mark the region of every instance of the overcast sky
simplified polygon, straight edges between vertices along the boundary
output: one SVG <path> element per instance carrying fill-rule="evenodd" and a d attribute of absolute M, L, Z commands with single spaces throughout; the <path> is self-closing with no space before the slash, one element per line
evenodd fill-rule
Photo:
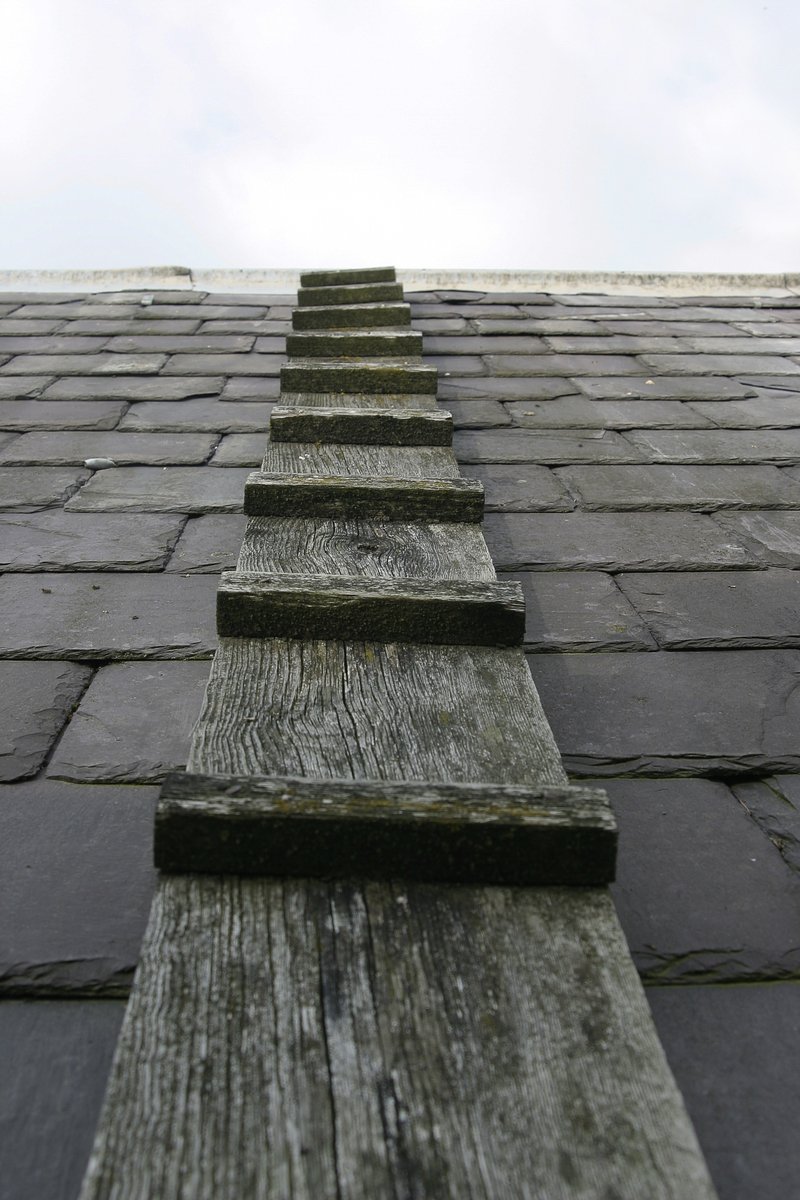
<path fill-rule="evenodd" d="M 0 268 L 83 268 L 178 264 L 196 267 L 276 267 L 394 262 L 400 267 L 753 271 L 800 271 L 800 2 L 794 0 L 323 0 L 0 0 L 3 53 L 0 74 Z"/>

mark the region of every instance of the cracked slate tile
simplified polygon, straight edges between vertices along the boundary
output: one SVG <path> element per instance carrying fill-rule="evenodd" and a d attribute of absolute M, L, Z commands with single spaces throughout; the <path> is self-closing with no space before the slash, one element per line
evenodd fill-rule
<path fill-rule="evenodd" d="M 26 514 L 7 514 L 0 516 L 0 571 L 75 571 L 92 570 L 115 571 L 159 571 L 163 568 L 182 528 L 184 517 L 174 515 L 142 514 L 134 521 L 124 514 L 96 515 L 71 514 L 58 509 Z"/>
<path fill-rule="evenodd" d="M 35 574 L 10 574 L 0 578 L 0 657 L 13 659 L 112 660 L 137 659 L 189 659 L 210 657 L 216 645 L 215 618 L 216 581 L 210 576 L 185 577 L 161 573 L 134 574 L 83 572 L 54 574 L 39 572 Z"/>
<path fill-rule="evenodd" d="M 67 662 L 24 662 L 0 661 L 0 780 L 5 781 L 27 778 L 37 773 L 82 694 L 91 676 L 90 668 Z"/>
<path fill-rule="evenodd" d="M 721 1200 L 786 1200 L 794 1192 L 800 1172 L 800 1143 L 795 1135 L 796 1114 L 800 1108 L 800 1078 L 795 1068 L 800 1049 L 800 984 L 783 984 L 667 987 L 646 990 L 660 1037 L 690 1114 Z"/>
<path fill-rule="evenodd" d="M 73 512 L 179 512 L 191 514 L 206 512 L 242 512 L 245 481 L 249 472 L 246 468 L 202 467 L 143 467 L 124 467 L 96 472 L 85 486 L 66 504 L 66 510 Z"/>
<path fill-rule="evenodd" d="M 255 469 L 260 466 L 264 455 L 267 443 L 267 430 L 262 432 L 246 434 L 236 433 L 227 435 L 222 438 L 211 460 L 211 465 L 218 466 L 247 466 Z"/>
<path fill-rule="evenodd" d="M 605 428 L 618 430 L 640 428 L 695 428 L 712 427 L 714 423 L 685 403 L 677 401 L 599 401 L 576 395 L 551 400 L 507 402 L 506 409 L 516 425 L 522 428 L 542 429 L 551 428 Z"/>
<path fill-rule="evenodd" d="M 174 403 L 160 401 L 144 402 L 132 405 L 120 423 L 120 430 L 208 431 L 221 433 L 232 432 L 266 432 L 273 403 L 221 403 L 218 398 L 181 400 Z"/>
<path fill-rule="evenodd" d="M 505 408 L 499 401 L 490 399 L 463 399 L 461 400 L 448 400 L 446 404 L 441 406 L 452 414 L 454 429 L 472 429 L 508 426 L 512 424 L 511 418 Z"/>
<path fill-rule="evenodd" d="M 800 976 L 800 880 L 787 866 L 776 849 L 749 818 L 727 786 L 707 779 L 603 779 L 620 828 L 616 879 L 610 888 L 635 965 L 646 983 L 670 984 L 739 982 Z"/>
<path fill-rule="evenodd" d="M 236 568 L 247 520 L 243 515 L 206 515 L 207 516 L 190 517 L 165 570 L 189 574 L 218 574 L 223 570 Z"/>
<path fill-rule="evenodd" d="M 756 560 L 764 564 L 800 568 L 800 512 L 788 511 L 754 511 L 738 513 L 717 513 L 712 520 L 747 548 Z"/>
<path fill-rule="evenodd" d="M 31 376 L 22 377 L 18 376 L 0 377 L 0 399 L 19 399 L 37 396 L 53 383 L 53 377 Z"/>
<path fill-rule="evenodd" d="M 800 646 L 800 572 L 773 568 L 756 572 L 720 572 L 681 574 L 621 574 L 616 577 L 618 585 L 650 627 L 660 646 L 670 649 L 703 648 L 787 647 Z"/>
<path fill-rule="evenodd" d="M 458 376 L 481 376 L 486 374 L 486 368 L 481 357 L 464 354 L 458 355 L 435 354 L 425 351 L 423 358 L 423 362 L 438 369 L 441 376 L 445 377 L 453 375 Z"/>
<path fill-rule="evenodd" d="M 556 513 L 538 515 L 535 520 L 516 514 L 488 514 L 483 523 L 483 532 L 495 565 L 506 570 L 535 569 L 630 570 L 685 571 L 733 568 L 751 568 L 758 565 L 739 540 L 705 514 L 663 513 Z"/>
<path fill-rule="evenodd" d="M 22 434 L 9 446 L 0 449 L 0 465 L 25 464 L 82 465 L 86 459 L 109 458 L 118 466 L 133 464 L 165 465 L 170 464 L 202 464 L 208 460 L 216 444 L 217 438 L 203 433 L 181 433 L 93 432 L 37 431 Z"/>
<path fill-rule="evenodd" d="M 764 389 L 756 398 L 744 401 L 710 402 L 698 402 L 690 406 L 698 413 L 709 419 L 713 424 L 721 428 L 743 429 L 800 427 L 800 397 L 795 393 L 772 389 Z"/>
<path fill-rule="evenodd" d="M 734 794 L 749 816 L 769 839 L 793 871 L 800 872 L 800 776 L 790 775 L 779 775 L 756 781 L 746 781 L 733 787 Z"/>
<path fill-rule="evenodd" d="M 629 440 L 655 462 L 718 463 L 762 463 L 773 462 L 800 463 L 800 429 L 776 430 L 747 430 L 712 429 L 685 431 L 673 430 L 655 431 L 632 431 L 627 434 Z"/>
<path fill-rule="evenodd" d="M 75 1200 L 88 1162 L 125 1005 L 121 1000 L 55 1000 L 7 1000 L 0 1004 L 0 1054 L 3 1063 L 4 1086 L 0 1094 L 0 1124 L 4 1131 L 1 1168 L 5 1195 L 16 1200 Z"/>
<path fill-rule="evenodd" d="M 535 462 L 552 465 L 575 462 L 643 462 L 642 451 L 629 443 L 617 433 L 595 429 L 568 432 L 545 430 L 529 431 L 509 430 L 456 433 L 453 440 L 453 450 L 460 462 L 470 463 Z"/>
<path fill-rule="evenodd" d="M 755 388 L 741 381 L 711 376 L 698 377 L 647 376 L 638 378 L 622 376 L 605 378 L 597 377 L 575 378 L 576 388 L 592 399 L 609 400 L 642 399 L 669 400 L 709 400 L 744 399 L 756 395 Z"/>
<path fill-rule="evenodd" d="M 4 837 L 0 842 L 0 995 L 126 994 L 131 983 L 157 877 L 152 862 L 152 831 L 157 788 L 97 785 L 89 787 L 44 778 L 2 787 L 0 799 Z"/>
<path fill-rule="evenodd" d="M 703 650 L 662 652 L 654 654 L 529 655 L 529 665 L 568 772 L 577 776 L 668 775 L 740 776 L 755 771 L 800 772 L 800 743 L 797 732 L 800 715 L 800 651 L 793 649 L 772 650 Z"/>
<path fill-rule="evenodd" d="M 690 509 L 694 511 L 710 511 L 722 508 L 800 508 L 800 483 L 787 479 L 787 473 L 769 465 L 686 466 L 661 464 L 643 466 L 615 466 L 611 465 L 562 467 L 557 470 L 558 476 L 585 509 L 596 511 L 643 511 L 663 509 Z"/>
<path fill-rule="evenodd" d="M 544 400 L 576 394 L 578 389 L 570 379 L 558 377 L 537 377 L 533 378 L 513 377 L 480 377 L 460 378 L 451 376 L 439 380 L 438 399 L 445 403 L 453 399 L 482 399 L 489 398 L 513 400 L 517 399 Z"/>
<path fill-rule="evenodd" d="M 63 503 L 91 476 L 90 470 L 52 466 L 19 467 L 1 466 L 0 471 L 0 509 L 22 511 L 29 511 Z"/>
<path fill-rule="evenodd" d="M 210 665 L 208 661 L 190 662 L 114 663 L 98 671 L 59 743 L 48 767 L 48 777 L 77 782 L 160 782 L 169 771 L 183 770 L 188 753 L 191 732 L 198 716 Z M 50 667 L 48 663 L 13 663 L 15 667 Z"/>
<path fill-rule="evenodd" d="M 526 605 L 525 647 L 537 651 L 582 652 L 606 650 L 653 650 L 657 647 L 645 624 L 610 576 L 600 572 L 565 571 L 561 572 L 527 572 L 500 575 L 501 580 L 516 580 L 521 584 Z"/>
<path fill-rule="evenodd" d="M 132 401 L 167 401 L 206 396 L 218 396 L 225 382 L 223 377 L 196 376 L 188 379 L 156 377 L 118 377 L 96 378 L 78 376 L 71 378 L 59 379 L 46 388 L 43 399 L 52 400 L 91 400 L 95 398 L 102 400 L 117 399 Z"/>
<path fill-rule="evenodd" d="M 465 477 L 478 479 L 483 483 L 485 491 L 485 507 L 487 512 L 515 512 L 570 511 L 575 507 L 574 502 L 552 470 L 544 466 L 528 464 L 479 464 L 481 465 L 462 465 L 461 474 Z"/>
<path fill-rule="evenodd" d="M 114 429 L 128 406 L 124 401 L 112 401 L 74 402 L 68 406 L 58 402 L 22 399 L 18 400 L 0 400 L 0 429 L 26 431 L 33 429 L 84 429 L 107 430 Z"/>

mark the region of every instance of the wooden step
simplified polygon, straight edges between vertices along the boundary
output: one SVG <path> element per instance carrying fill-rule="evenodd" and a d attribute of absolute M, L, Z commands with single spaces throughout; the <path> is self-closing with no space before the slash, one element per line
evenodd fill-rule
<path fill-rule="evenodd" d="M 298 292 L 298 304 L 302 307 L 320 305 L 346 305 L 398 301 L 404 300 L 402 286 L 398 283 L 372 283 L 314 287 L 301 287 Z"/>
<path fill-rule="evenodd" d="M 372 303 L 330 305 L 326 304 L 294 309 L 292 317 L 293 328 L 299 331 L 316 329 L 402 327 L 410 327 L 410 306 L 404 302 L 386 303 Z"/>
<path fill-rule="evenodd" d="M 361 392 L 436 395 L 438 378 L 437 368 L 414 359 L 400 358 L 343 360 L 325 358 L 291 361 L 281 367 L 281 389 L 290 392 Z"/>
<path fill-rule="evenodd" d="M 305 331 L 290 333 L 286 339 L 287 355 L 296 358 L 339 358 L 344 356 L 369 358 L 384 357 L 420 357 L 423 350 L 423 340 L 421 332 L 405 329 L 386 329 L 388 330 L 356 331 Z"/>
<path fill-rule="evenodd" d="M 325 270 L 300 273 L 300 287 L 307 288 L 359 284 L 386 283 L 396 283 L 396 273 L 394 267 L 380 267 L 378 268 L 363 268 L 336 270 Z"/>
<path fill-rule="evenodd" d="M 275 405 L 270 415 L 270 437 L 272 442 L 313 442 L 405 446 L 451 446 L 453 427 L 452 415 L 446 410 L 405 408 L 349 408 Z"/>
<path fill-rule="evenodd" d="M 484 489 L 479 481 L 466 478 L 434 479 L 416 479 L 276 474 L 252 472 L 245 482 L 244 512 L 252 516 L 327 516 L 349 518 L 367 517 L 378 520 L 453 522 L 462 521 L 478 523 L 482 520 L 484 505 Z"/>

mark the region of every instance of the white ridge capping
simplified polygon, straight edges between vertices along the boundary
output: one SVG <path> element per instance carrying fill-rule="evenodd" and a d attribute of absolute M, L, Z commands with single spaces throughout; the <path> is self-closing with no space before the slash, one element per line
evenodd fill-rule
<path fill-rule="evenodd" d="M 407 291 L 450 290 L 493 292 L 531 292 L 639 296 L 747 296 L 786 297 L 800 294 L 800 273 L 742 274 L 538 270 L 398 268 L 398 279 Z M 300 268 L 264 269 L 189 268 L 182 266 L 57 270 L 0 270 L 0 291 L 78 292 L 178 290 L 241 293 L 294 294 L 299 284 Z"/>

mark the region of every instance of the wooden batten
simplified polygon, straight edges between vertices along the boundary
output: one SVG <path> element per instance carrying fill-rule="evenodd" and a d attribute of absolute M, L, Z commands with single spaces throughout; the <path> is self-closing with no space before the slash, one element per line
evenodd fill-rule
<path fill-rule="evenodd" d="M 423 348 L 422 334 L 408 329 L 376 329 L 372 330 L 315 330 L 290 333 L 286 339 L 287 354 L 294 358 L 319 358 L 361 357 L 366 358 L 393 357 L 397 358 L 421 356 Z"/>
<path fill-rule="evenodd" d="M 362 392 L 435 395 L 437 390 L 437 369 L 415 358 L 397 358 L 340 360 L 335 358 L 305 359 L 288 362 L 281 367 L 281 388 L 291 392 Z"/>
<path fill-rule="evenodd" d="M 275 405 L 270 415 L 270 438 L 272 442 L 280 441 L 413 446 L 448 446 L 452 445 L 453 427 L 452 415 L 445 410 L 410 408 L 387 408 L 379 409 Z"/>
<path fill-rule="evenodd" d="M 378 302 L 357 304 L 315 305 L 295 309 L 292 316 L 293 330 L 364 329 L 398 327 L 410 327 L 410 305 L 403 302 Z"/>
<path fill-rule="evenodd" d="M 399 283 L 381 282 L 377 283 L 356 284 L 310 287 L 301 287 L 298 291 L 298 304 L 302 307 L 324 305 L 324 306 L 403 301 L 402 287 Z"/>
<path fill-rule="evenodd" d="M 300 273 L 300 287 L 309 288 L 358 284 L 391 283 L 396 283 L 396 272 L 394 267 L 380 267 L 376 268 L 365 268 L 315 271 Z"/>
<path fill-rule="evenodd" d="M 247 515 L 284 516 L 366 517 L 382 520 L 442 522 L 480 522 L 483 516 L 484 492 L 480 482 L 470 479 L 419 479 L 352 477 L 342 476 L 286 475 L 252 472 L 245 482 L 244 510 Z"/>

